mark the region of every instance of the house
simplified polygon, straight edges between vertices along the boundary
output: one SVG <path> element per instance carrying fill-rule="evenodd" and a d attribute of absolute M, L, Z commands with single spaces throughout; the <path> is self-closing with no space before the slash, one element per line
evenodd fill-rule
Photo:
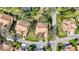
<path fill-rule="evenodd" d="M 3 42 L 5 43 L 0 43 L 0 51 L 20 51 L 20 50 L 15 48 L 11 46 L 12 45 L 7 43 L 9 42 Z"/>
<path fill-rule="evenodd" d="M 3 49 L 3 45 L 2 47 L 3 43 L 0 42 L 0 51 L 4 50 Z"/>
<path fill-rule="evenodd" d="M 3 29 L 8 29 L 9 30 L 11 26 L 13 21 L 13 17 L 7 14 L 1 14 L 0 17 L 0 28 Z"/>
<path fill-rule="evenodd" d="M 11 51 L 12 47 L 4 43 L 3 44 L 3 51 Z"/>
<path fill-rule="evenodd" d="M 73 45 L 69 45 L 65 47 L 64 50 L 65 51 L 76 51 L 75 47 L 71 46 Z"/>
<path fill-rule="evenodd" d="M 4 43 L 1 43 L 0 46 L 0 51 L 12 51 L 12 47 Z"/>
<path fill-rule="evenodd" d="M 62 23 L 62 27 L 63 31 L 67 33 L 68 36 L 73 35 L 74 35 L 75 29 L 77 28 L 76 24 L 75 19 L 64 19 Z"/>
<path fill-rule="evenodd" d="M 79 45 L 77 45 L 77 49 L 79 52 Z"/>
<path fill-rule="evenodd" d="M 15 29 L 17 34 L 21 35 L 26 36 L 28 32 L 28 28 L 30 24 L 31 23 L 29 23 L 25 21 L 20 20 L 18 21 L 17 21 Z"/>
<path fill-rule="evenodd" d="M 36 28 L 35 33 L 37 36 L 45 37 L 47 40 L 48 30 L 48 24 L 46 23 L 37 23 L 36 26 L 35 30 Z"/>

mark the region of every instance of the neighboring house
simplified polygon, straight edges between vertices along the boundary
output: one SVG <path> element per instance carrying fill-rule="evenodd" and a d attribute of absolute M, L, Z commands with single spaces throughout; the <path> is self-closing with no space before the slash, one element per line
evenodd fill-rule
<path fill-rule="evenodd" d="M 65 47 L 64 50 L 65 51 L 76 51 L 75 47 L 71 46 L 73 45 L 69 45 Z"/>
<path fill-rule="evenodd" d="M 73 35 L 74 35 L 75 29 L 77 28 L 76 24 L 75 19 L 64 19 L 62 23 L 62 27 L 64 32 L 66 32 L 68 36 Z"/>
<path fill-rule="evenodd" d="M 1 45 L 0 43 L 0 51 L 19 51 L 21 50 L 17 49 L 6 43 L 2 43 Z"/>
<path fill-rule="evenodd" d="M 37 23 L 36 26 L 35 34 L 38 36 L 45 37 L 47 40 L 48 32 L 48 24 L 46 23 Z"/>
<path fill-rule="evenodd" d="M 5 14 L 1 14 L 0 17 L 0 28 L 4 29 L 8 29 L 9 30 L 11 26 L 13 21 L 13 17 L 9 15 Z"/>
<path fill-rule="evenodd" d="M 3 45 L 2 47 L 3 43 L 0 42 L 0 51 L 4 50 L 3 49 Z"/>
<path fill-rule="evenodd" d="M 79 45 L 77 45 L 77 49 L 79 52 Z"/>
<path fill-rule="evenodd" d="M 1 44 L 0 42 L 0 51 L 12 51 L 13 48 L 10 46 L 4 43 Z"/>
<path fill-rule="evenodd" d="M 20 20 L 18 21 L 17 21 L 15 29 L 17 34 L 21 35 L 26 36 L 28 32 L 28 28 L 30 24 L 31 23 L 29 23 L 25 21 Z"/>
<path fill-rule="evenodd" d="M 12 49 L 12 47 L 4 43 L 3 44 L 3 51 L 11 51 Z"/>

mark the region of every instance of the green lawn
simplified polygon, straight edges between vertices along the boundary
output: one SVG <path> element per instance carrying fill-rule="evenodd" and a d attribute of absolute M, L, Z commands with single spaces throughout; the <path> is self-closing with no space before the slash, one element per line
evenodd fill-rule
<path fill-rule="evenodd" d="M 36 41 L 34 42 L 38 41 L 38 39 L 33 31 L 30 31 L 27 37 L 26 36 L 26 40 L 32 41 Z"/>
<path fill-rule="evenodd" d="M 60 38 L 67 36 L 67 34 L 65 32 L 61 31 L 60 32 L 59 30 L 58 35 Z"/>

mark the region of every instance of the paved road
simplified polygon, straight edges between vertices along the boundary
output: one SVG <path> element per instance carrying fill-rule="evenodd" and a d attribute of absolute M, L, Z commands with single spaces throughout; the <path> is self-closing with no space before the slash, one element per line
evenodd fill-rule
<path fill-rule="evenodd" d="M 79 38 L 79 34 L 76 34 L 74 35 L 62 38 L 59 38 L 55 40 L 51 41 L 48 42 L 51 44 L 52 50 L 56 51 L 54 50 L 56 50 L 57 43 L 61 42 L 68 41 L 72 39 Z M 44 42 L 34 42 L 28 41 L 21 39 L 16 40 L 21 43 L 31 45 L 29 44 L 34 44 L 38 46 L 38 47 L 43 46 L 44 46 L 48 43 Z"/>
<path fill-rule="evenodd" d="M 67 41 L 72 39 L 79 38 L 79 34 L 76 34 L 74 35 L 62 38 L 59 38 L 55 40 L 48 42 L 51 44 L 52 50 L 57 50 L 55 48 L 57 44 L 57 43 Z M 21 43 L 31 45 L 29 44 L 34 44 L 38 46 L 38 47 L 43 46 L 44 46 L 48 43 L 44 42 L 34 42 L 28 41 L 21 39 L 16 40 Z M 10 36 L 12 37 L 8 37 L 13 40 L 14 40 L 12 36 L 10 35 L 8 34 L 10 33 L 6 34 L 6 36 Z M 1 35 L 5 36 L 4 35 L 5 33 Z"/>
<path fill-rule="evenodd" d="M 55 41 L 56 37 L 56 8 L 53 8 L 52 15 L 52 28 L 53 26 L 52 31 L 53 38 Z"/>
<path fill-rule="evenodd" d="M 27 46 L 33 44 L 34 44 L 38 47 L 37 48 L 36 50 L 41 51 L 39 50 L 43 51 L 42 48 L 44 46 L 48 43 L 44 42 L 37 42 L 27 41 L 23 39 L 17 38 L 18 39 L 17 42 L 19 42 L 23 44 L 26 44 Z M 14 41 L 14 38 L 10 33 L 6 32 L 0 32 L 0 34 L 8 40 L 10 41 Z"/>
<path fill-rule="evenodd" d="M 52 15 L 52 32 L 53 40 L 54 40 L 58 39 L 56 37 L 56 8 L 53 8 Z M 54 41 L 53 45 L 53 47 L 51 43 L 52 51 L 54 47 L 54 50 L 56 50 L 56 45 Z"/>
<path fill-rule="evenodd" d="M 31 44 L 35 44 L 41 46 L 43 46 L 47 44 L 46 42 L 36 42 L 28 41 L 21 39 L 16 40 L 21 43 L 31 45 Z"/>
<path fill-rule="evenodd" d="M 62 38 L 57 39 L 53 41 L 50 41 L 51 46 L 53 51 L 57 51 L 56 50 L 57 43 L 63 42 L 62 43 L 65 41 L 67 41 L 77 38 L 79 38 L 79 34 L 76 34 L 74 35 Z"/>
<path fill-rule="evenodd" d="M 54 43 L 57 42 L 55 43 L 63 42 L 67 40 L 76 39 L 74 38 L 79 38 L 79 34 L 76 34 L 74 35 L 62 38 L 57 39 L 49 42 Z"/>

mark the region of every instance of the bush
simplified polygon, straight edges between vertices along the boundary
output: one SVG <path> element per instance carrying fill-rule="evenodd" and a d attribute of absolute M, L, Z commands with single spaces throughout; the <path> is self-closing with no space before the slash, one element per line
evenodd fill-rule
<path fill-rule="evenodd" d="M 19 49 L 21 45 L 21 43 L 17 42 L 12 42 L 11 46 L 17 49 Z"/>
<path fill-rule="evenodd" d="M 6 39 L 4 37 L 0 35 L 0 40 L 2 39 Z"/>
<path fill-rule="evenodd" d="M 78 46 L 76 45 L 78 44 L 76 39 L 73 39 L 68 42 L 70 43 L 74 46 Z"/>
<path fill-rule="evenodd" d="M 78 27 L 75 31 L 75 34 L 79 34 L 79 29 Z"/>
<path fill-rule="evenodd" d="M 0 42 L 3 41 L 3 42 L 7 40 L 2 36 L 0 34 Z"/>
<path fill-rule="evenodd" d="M 58 34 L 59 37 L 64 37 L 68 35 L 64 32 L 62 31 L 59 31 Z"/>
<path fill-rule="evenodd" d="M 63 43 L 58 43 L 57 46 L 57 51 L 62 51 L 60 50 L 64 49 L 64 47 Z"/>
<path fill-rule="evenodd" d="M 49 45 L 43 47 L 44 52 L 45 51 L 52 51 L 52 50 L 51 46 L 47 46 Z"/>

